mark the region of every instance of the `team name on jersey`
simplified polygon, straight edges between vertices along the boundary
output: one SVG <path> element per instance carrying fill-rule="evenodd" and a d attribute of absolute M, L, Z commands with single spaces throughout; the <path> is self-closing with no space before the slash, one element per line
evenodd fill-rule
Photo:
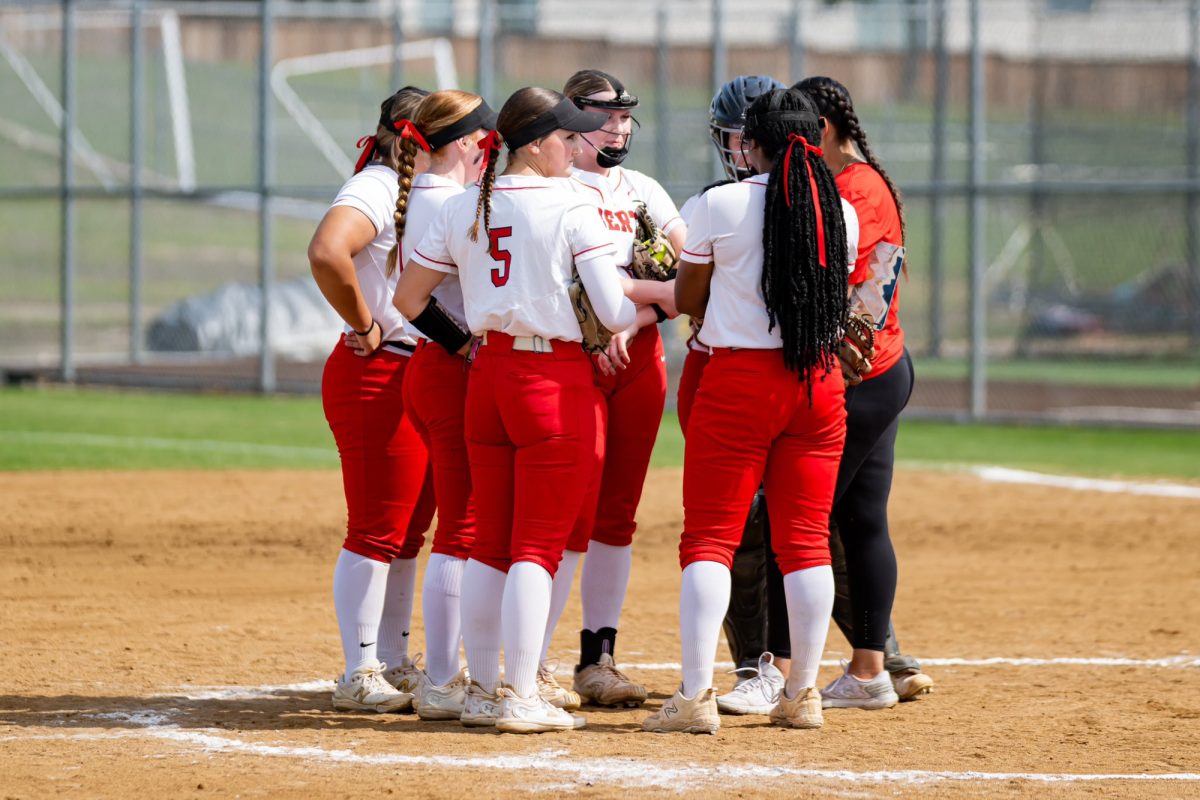
<path fill-rule="evenodd" d="M 634 215 L 629 212 L 624 210 L 615 212 L 610 209 L 602 208 L 597 208 L 598 212 L 602 220 L 609 229 L 616 232 L 633 233 L 634 229 L 632 222 Z"/>

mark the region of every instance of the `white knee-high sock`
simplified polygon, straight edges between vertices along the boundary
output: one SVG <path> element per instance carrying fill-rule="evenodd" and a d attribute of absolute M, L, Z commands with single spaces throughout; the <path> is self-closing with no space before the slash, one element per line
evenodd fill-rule
<path fill-rule="evenodd" d="M 345 660 L 345 677 L 349 677 L 355 670 L 377 659 L 377 641 L 389 569 L 388 564 L 361 556 L 343 549 L 336 563 L 333 578 L 333 596 Z"/>
<path fill-rule="evenodd" d="M 400 665 L 408 656 L 408 648 L 415 594 L 417 563 L 415 559 L 393 559 L 388 573 L 386 595 L 380 624 L 378 654 L 380 659 L 392 667 Z"/>
<path fill-rule="evenodd" d="M 583 613 L 583 626 L 586 630 L 597 631 L 605 627 L 617 629 L 631 571 L 632 557 L 632 545 L 617 547 L 593 541 L 589 545 L 581 576 L 581 593 Z"/>
<path fill-rule="evenodd" d="M 549 650 L 555 629 L 569 598 L 577 567 L 582 553 L 577 551 L 565 550 L 553 580 L 550 607 L 540 658 L 540 663 L 545 663 L 547 659 Z"/>
<path fill-rule="evenodd" d="M 504 590 L 501 614 L 505 661 L 505 680 L 520 697 L 532 697 L 537 692 L 536 679 L 537 669 L 544 639 L 552 592 L 552 579 L 546 568 L 531 562 L 516 562 L 510 568 Z"/>
<path fill-rule="evenodd" d="M 722 564 L 709 561 L 698 561 L 690 564 L 683 570 L 680 600 L 680 634 L 682 646 L 683 692 L 685 697 L 694 698 L 697 694 L 713 685 L 713 671 L 722 622 L 727 611 L 731 592 L 731 571 Z"/>
<path fill-rule="evenodd" d="M 793 572 L 783 577 L 788 613 L 792 653 L 792 662 L 785 688 L 788 697 L 794 697 L 798 690 L 815 686 L 821 659 L 825 644 L 834 601 L 834 580 L 831 566 L 821 566 Z"/>
<path fill-rule="evenodd" d="M 471 676 L 486 692 L 494 693 L 499 685 L 501 638 L 500 612 L 506 580 L 506 573 L 477 561 L 468 559 L 463 570 L 461 601 L 461 619 L 464 647 Z"/>
<path fill-rule="evenodd" d="M 423 587 L 423 613 L 426 642 L 427 673 L 434 684 L 441 686 L 449 682 L 459 670 L 459 654 L 461 635 L 461 622 L 460 601 L 465 560 L 438 553 L 430 554 L 425 573 Z"/>

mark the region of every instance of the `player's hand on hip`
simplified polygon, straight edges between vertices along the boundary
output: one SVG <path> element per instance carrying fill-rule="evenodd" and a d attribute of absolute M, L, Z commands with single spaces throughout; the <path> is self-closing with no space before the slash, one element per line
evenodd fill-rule
<path fill-rule="evenodd" d="M 345 333 L 344 344 L 349 347 L 360 357 L 366 357 L 378 350 L 382 343 L 382 330 L 380 325 L 372 320 L 372 325 L 364 335 L 354 332 Z"/>

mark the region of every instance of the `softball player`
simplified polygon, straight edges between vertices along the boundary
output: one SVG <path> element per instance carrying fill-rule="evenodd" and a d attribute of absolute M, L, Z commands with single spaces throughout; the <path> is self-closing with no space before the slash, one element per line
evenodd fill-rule
<path fill-rule="evenodd" d="M 341 710 L 401 711 L 411 708 L 413 694 L 397 690 L 386 678 L 386 659 L 405 655 L 415 579 L 415 559 L 433 515 L 432 491 L 427 481 L 427 451 L 408 419 L 402 397 L 403 379 L 414 345 L 391 301 L 395 280 L 385 265 L 397 239 L 393 219 L 398 183 L 397 171 L 408 118 L 426 92 L 408 86 L 383 102 L 377 133 L 360 141 L 363 151 L 354 175 L 345 183 L 316 230 L 308 250 L 312 273 L 324 296 L 344 320 L 347 328 L 327 360 L 322 379 L 323 408 L 339 450 L 348 512 L 347 534 L 334 571 L 332 593 L 347 667 L 334 687 L 333 706 Z"/>
<path fill-rule="evenodd" d="M 472 679 L 461 718 L 465 725 L 493 725 L 503 732 L 537 732 L 581 727 L 584 721 L 549 704 L 538 694 L 537 673 L 551 597 L 552 580 L 585 493 L 595 432 L 591 362 L 578 344 L 582 338 L 567 290 L 575 267 L 603 324 L 618 331 L 632 324 L 636 312 L 615 269 L 614 244 L 594 208 L 562 184 L 582 147 L 577 134 L 599 129 L 608 117 L 581 111 L 560 93 L 532 87 L 519 90 L 502 107 L 496 127 L 509 152 L 506 170 L 498 177 L 491 157 L 479 186 L 448 200 L 407 264 L 398 306 L 425 335 L 451 352 L 467 352 L 473 335 L 478 337 L 467 393 L 465 430 L 476 509 L 476 536 L 464 571 L 462 603 L 463 638 Z M 468 330 L 461 328 L 431 294 L 447 273 L 459 275 Z M 499 686 L 500 644 L 504 646 L 507 687 Z M 489 135 L 479 146 L 498 149 L 500 138 Z"/>
<path fill-rule="evenodd" d="M 600 705 L 640 705 L 646 698 L 646 690 L 617 669 L 613 660 L 620 615 L 630 575 L 635 518 L 664 407 L 667 379 L 662 341 L 656 323 L 675 314 L 672 282 L 636 281 L 638 296 L 655 304 L 639 305 L 635 324 L 615 334 L 597 375 L 595 396 L 598 431 L 593 479 L 555 578 L 552 604 L 539 671 L 539 687 L 544 697 L 562 708 L 579 704 L 580 697 Z M 573 74 L 563 91 L 580 109 L 604 112 L 608 118 L 602 129 L 582 134 L 583 148 L 571 176 L 571 187 L 594 204 L 616 243 L 618 265 L 632 263 L 639 202 L 679 252 L 687 230 L 671 198 L 658 183 L 645 174 L 620 166 L 627 155 L 636 121 L 632 115 L 639 102 L 616 77 L 591 68 Z M 583 628 L 580 632 L 580 657 L 574 673 L 573 693 L 558 685 L 546 656 L 557 621 L 566 603 L 579 559 L 585 551 L 581 580 Z"/>
<path fill-rule="evenodd" d="M 818 118 L 811 100 L 799 92 L 774 90 L 757 99 L 748 110 L 742 146 L 749 164 L 762 174 L 708 191 L 695 205 L 675 290 L 680 311 L 705 318 L 698 340 L 711 350 L 689 419 L 684 472 L 684 528 L 679 551 L 683 570 L 680 605 L 683 675 L 681 688 L 642 724 L 647 731 L 715 732 L 720 724 L 712 682 L 716 646 L 730 594 L 730 568 L 755 488 L 763 481 L 770 497 L 776 555 L 784 576 L 794 661 L 784 692 L 770 719 L 785 727 L 818 728 L 822 723 L 820 695 L 814 688 L 834 594 L 828 547 L 828 519 L 845 432 L 844 386 L 836 368 L 836 350 L 846 323 L 847 225 L 832 174 L 820 159 Z"/>
<path fill-rule="evenodd" d="M 913 370 L 898 317 L 898 275 L 894 274 L 894 264 L 903 262 L 904 228 L 900 195 L 872 153 L 846 87 L 829 77 L 810 77 L 794 86 L 812 99 L 826 123 L 822 133 L 823 158 L 835 175 L 840 193 L 857 208 L 862 226 L 854 272 L 851 276 L 853 311 L 869 310 L 876 321 L 876 356 L 862 383 L 846 389 L 847 441 L 837 481 L 833 518 L 844 547 L 852 622 L 847 633 L 854 651 L 843 675 L 823 690 L 825 707 L 883 708 L 932 690 L 933 682 L 913 659 L 896 654 L 884 664 L 897 576 L 896 561 L 888 530 L 887 505 L 892 480 L 898 419 L 912 392 Z"/>
<path fill-rule="evenodd" d="M 414 665 L 415 679 L 401 688 L 415 693 L 414 706 L 422 720 L 458 719 L 464 706 L 467 681 L 459 668 L 461 579 L 467 553 L 474 538 L 474 511 L 470 502 L 471 486 L 463 429 L 468 363 L 461 357 L 434 346 L 410 323 L 419 339 L 404 380 L 404 402 L 414 427 L 429 450 L 436 498 L 438 523 L 425 573 L 423 594 L 427 665 L 424 672 Z M 496 115 L 478 95 L 457 91 L 438 91 L 424 99 L 414 117 L 416 132 L 403 143 L 395 218 L 400 239 L 399 263 L 405 264 L 445 202 L 481 177 L 485 154 L 477 143 L 495 127 Z M 450 277 L 433 291 L 440 304 L 461 324 L 465 316 L 457 278 Z M 412 178 L 409 166 L 425 147 L 429 150 L 430 170 Z"/>

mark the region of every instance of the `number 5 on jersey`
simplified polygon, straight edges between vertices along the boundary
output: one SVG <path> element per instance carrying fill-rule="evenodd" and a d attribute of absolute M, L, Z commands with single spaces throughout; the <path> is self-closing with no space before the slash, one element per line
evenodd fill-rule
<path fill-rule="evenodd" d="M 494 260 L 502 264 L 503 268 L 493 268 L 490 272 L 493 285 L 497 287 L 502 287 L 508 282 L 512 257 L 510 252 L 499 247 L 500 240 L 510 237 L 512 233 L 512 226 L 506 227 L 489 229 L 489 253 Z"/>

